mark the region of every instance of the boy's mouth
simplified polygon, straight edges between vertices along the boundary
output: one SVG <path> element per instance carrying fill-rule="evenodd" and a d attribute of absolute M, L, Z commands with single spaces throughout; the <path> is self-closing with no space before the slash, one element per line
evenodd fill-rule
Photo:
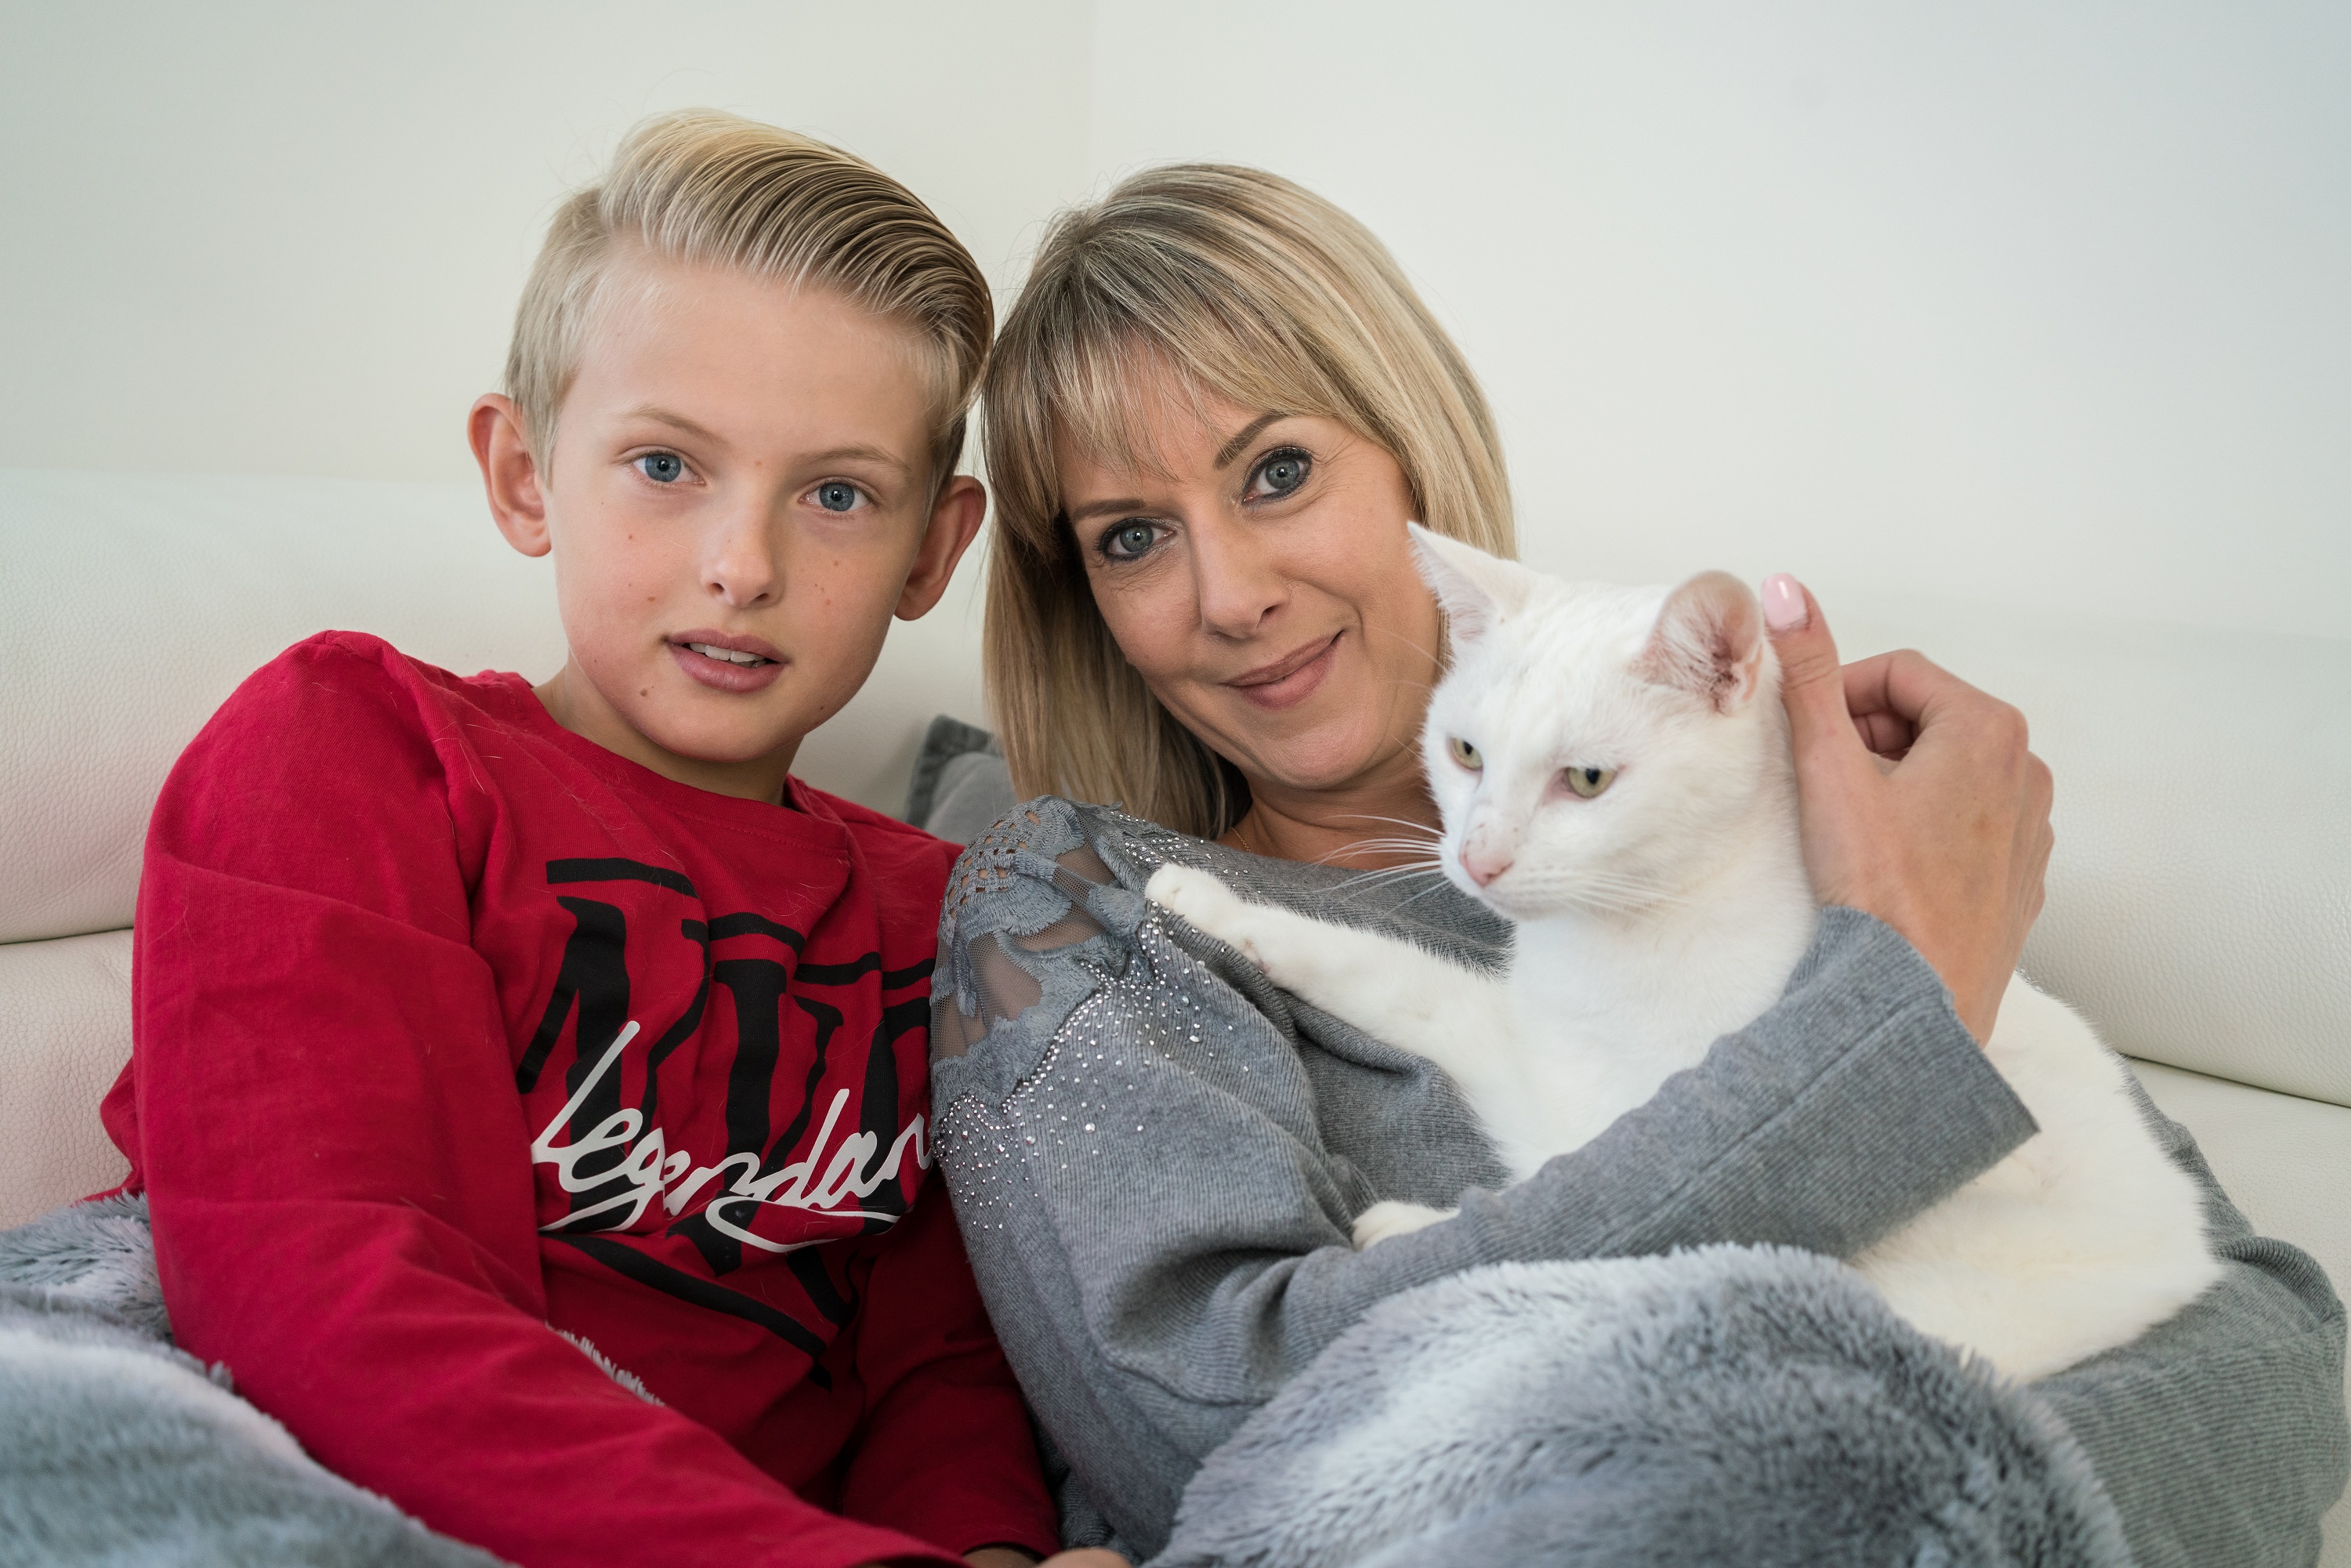
<path fill-rule="evenodd" d="M 756 665 L 771 662 L 761 655 L 747 652 L 739 653 L 705 643 L 689 643 L 684 645 L 691 651 L 707 657 L 719 659 L 740 665 Z"/>
<path fill-rule="evenodd" d="M 666 640 L 673 658 L 685 674 L 704 685 L 732 693 L 748 693 L 765 688 L 778 676 L 786 661 L 779 650 L 759 639 L 701 629 L 673 635 Z"/>

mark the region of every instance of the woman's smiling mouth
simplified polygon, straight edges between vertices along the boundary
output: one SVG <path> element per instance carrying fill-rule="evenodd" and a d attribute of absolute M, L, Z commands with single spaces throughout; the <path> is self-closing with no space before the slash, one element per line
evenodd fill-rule
<path fill-rule="evenodd" d="M 1334 653 L 1343 634 L 1343 629 L 1279 660 L 1222 683 L 1254 705 L 1270 711 L 1283 711 L 1306 701 L 1320 686 L 1332 667 Z"/>

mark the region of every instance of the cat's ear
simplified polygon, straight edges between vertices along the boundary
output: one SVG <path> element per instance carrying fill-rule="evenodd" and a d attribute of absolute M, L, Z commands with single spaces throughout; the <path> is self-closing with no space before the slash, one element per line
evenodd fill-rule
<path fill-rule="evenodd" d="M 1753 592 L 1740 580 L 1723 571 L 1707 571 L 1686 581 L 1669 592 L 1636 667 L 1647 680 L 1705 696 L 1720 713 L 1733 713 L 1753 697 L 1761 679 L 1764 643 L 1760 605 Z"/>
<path fill-rule="evenodd" d="M 1416 522 L 1407 522 L 1418 571 L 1446 614 L 1450 637 L 1457 643 L 1475 643 L 1502 621 L 1525 608 L 1533 578 L 1527 569 L 1429 529 Z"/>

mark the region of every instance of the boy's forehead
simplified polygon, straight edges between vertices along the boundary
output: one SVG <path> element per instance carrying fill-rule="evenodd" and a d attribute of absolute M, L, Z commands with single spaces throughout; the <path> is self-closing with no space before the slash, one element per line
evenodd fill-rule
<path fill-rule="evenodd" d="M 739 441 L 754 435 L 883 448 L 910 466 L 925 460 L 934 420 L 935 374 L 925 341 L 909 327 L 872 312 L 835 289 L 758 277 L 743 271 L 637 256 L 616 261 L 588 313 L 567 403 L 591 405 L 568 411 L 610 418 L 653 418 L 707 437 Z"/>

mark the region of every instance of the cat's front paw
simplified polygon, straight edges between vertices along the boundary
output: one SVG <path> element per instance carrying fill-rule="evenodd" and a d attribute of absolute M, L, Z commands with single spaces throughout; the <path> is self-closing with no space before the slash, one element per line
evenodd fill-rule
<path fill-rule="evenodd" d="M 1440 1210 L 1418 1204 L 1394 1200 L 1384 1200 L 1372 1205 L 1356 1217 L 1353 1229 L 1353 1244 L 1359 1252 L 1380 1241 L 1407 1234 L 1452 1217 L 1458 1209 Z"/>
<path fill-rule="evenodd" d="M 1155 873 L 1144 888 L 1146 898 L 1185 919 L 1206 935 L 1227 942 L 1251 964 L 1262 967 L 1259 954 L 1250 937 L 1251 908 L 1211 873 L 1193 868 L 1165 863 Z"/>

